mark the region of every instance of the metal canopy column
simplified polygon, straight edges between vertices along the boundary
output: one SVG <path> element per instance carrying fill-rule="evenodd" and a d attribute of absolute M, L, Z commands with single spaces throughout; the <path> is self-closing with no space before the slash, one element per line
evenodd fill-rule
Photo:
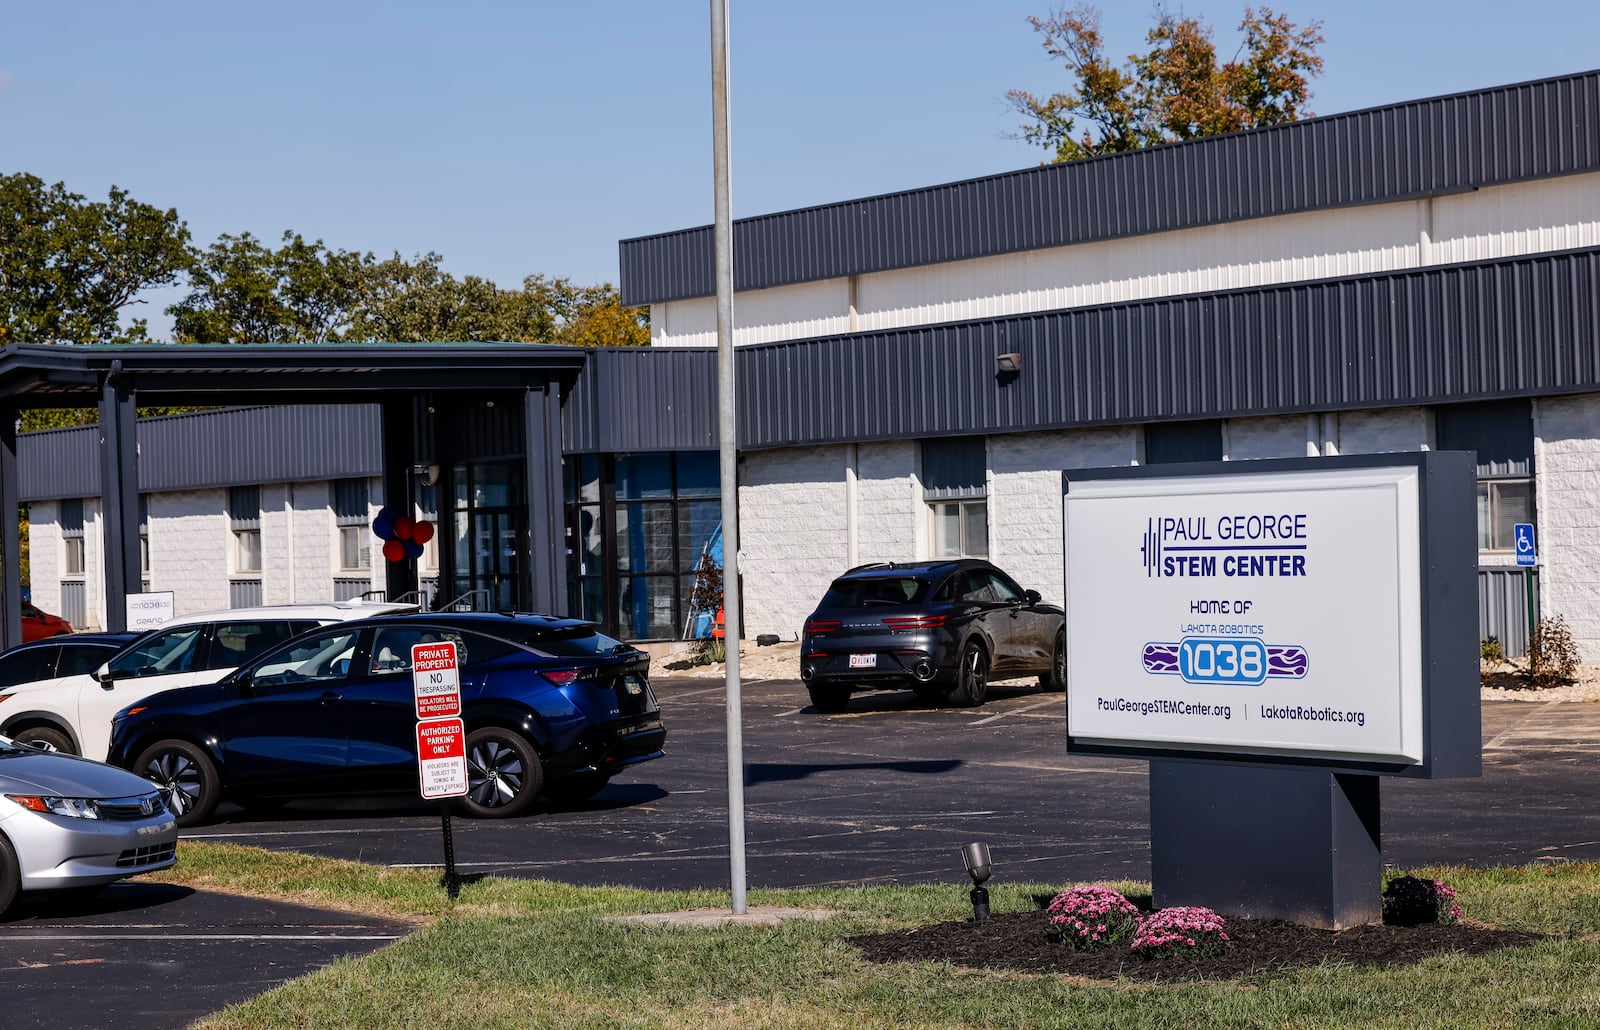
<path fill-rule="evenodd" d="M 21 628 L 20 535 L 17 514 L 19 502 L 19 485 L 16 455 L 18 410 L 11 406 L 0 407 L 0 512 L 4 513 L 0 521 L 0 612 L 4 613 L 0 626 L 0 649 L 22 643 Z"/>
<path fill-rule="evenodd" d="M 411 466 L 415 456 L 416 419 L 414 399 L 409 395 L 386 394 L 381 403 L 382 467 L 382 490 L 383 504 L 394 512 L 397 517 L 414 517 L 414 499 L 412 495 Z M 385 562 L 386 599 L 392 601 L 418 590 L 417 561 L 411 558 L 390 562 L 377 551 L 378 558 Z"/>
<path fill-rule="evenodd" d="M 105 629 L 114 632 L 126 630 L 126 601 L 128 593 L 142 590 L 138 521 L 139 507 L 135 399 L 131 382 L 123 374 L 120 361 L 115 361 L 100 383 L 99 430 L 105 597 Z"/>
<path fill-rule="evenodd" d="M 524 392 L 525 477 L 528 513 L 528 560 L 525 564 L 526 595 L 534 611 L 555 615 L 568 615 L 566 540 L 563 516 L 562 431 L 559 384 L 548 380 L 542 388 L 531 388 Z"/>

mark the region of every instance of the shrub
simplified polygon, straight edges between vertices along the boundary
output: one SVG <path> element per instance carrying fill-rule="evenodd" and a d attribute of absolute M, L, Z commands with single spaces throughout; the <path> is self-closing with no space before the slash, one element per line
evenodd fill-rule
<path fill-rule="evenodd" d="M 1409 876 L 1402 876 L 1390 880 L 1383 891 L 1382 900 L 1383 921 L 1390 925 L 1411 926 L 1436 923 L 1446 925 L 1456 922 L 1461 916 L 1460 906 L 1456 903 L 1457 893 L 1455 889 L 1440 881 Z"/>
<path fill-rule="evenodd" d="M 1480 662 L 1496 666 L 1504 660 L 1504 651 L 1502 645 L 1494 635 L 1481 639 L 1480 646 Z"/>
<path fill-rule="evenodd" d="M 1056 895 L 1047 909 L 1050 925 L 1062 943 L 1077 950 L 1095 950 L 1125 937 L 1137 928 L 1139 910 L 1121 894 L 1107 888 L 1089 886 L 1069 889 Z"/>
<path fill-rule="evenodd" d="M 1562 615 L 1555 615 L 1537 622 L 1530 644 L 1530 675 L 1535 688 L 1551 687 L 1571 682 L 1578 664 L 1578 655 L 1576 645 Z"/>
<path fill-rule="evenodd" d="M 1218 956 L 1226 950 L 1229 940 L 1222 917 L 1208 908 L 1179 906 L 1160 910 L 1140 920 L 1131 948 L 1146 958 L 1182 956 L 1207 958 Z"/>

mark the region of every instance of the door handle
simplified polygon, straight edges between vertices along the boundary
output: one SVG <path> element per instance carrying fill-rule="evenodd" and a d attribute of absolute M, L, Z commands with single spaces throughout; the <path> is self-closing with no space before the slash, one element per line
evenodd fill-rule
<path fill-rule="evenodd" d="M 344 701 L 344 695 L 336 692 L 329 691 L 324 693 L 318 698 L 319 703 L 326 704 Z"/>

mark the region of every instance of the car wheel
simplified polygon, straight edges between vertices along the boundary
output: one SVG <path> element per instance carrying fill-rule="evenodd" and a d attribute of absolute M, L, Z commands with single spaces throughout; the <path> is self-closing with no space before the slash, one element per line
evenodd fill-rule
<path fill-rule="evenodd" d="M 4 834 L 0 834 L 0 916 L 4 916 L 19 895 L 21 878 L 20 867 L 14 850 Z"/>
<path fill-rule="evenodd" d="M 540 760 L 532 744 L 518 733 L 498 727 L 487 727 L 472 731 L 466 741 L 468 792 L 461 800 L 462 807 L 470 815 L 482 818 L 501 818 L 519 814 L 530 805 L 543 786 L 543 772 Z"/>
<path fill-rule="evenodd" d="M 837 714 L 845 711 L 849 702 L 851 691 L 846 687 L 820 685 L 807 687 L 812 705 L 817 712 L 824 714 Z"/>
<path fill-rule="evenodd" d="M 987 696 L 989 659 L 982 643 L 972 638 L 962 649 L 957 684 L 949 695 L 952 702 L 960 706 L 973 707 L 982 705 Z"/>
<path fill-rule="evenodd" d="M 557 803 L 574 804 L 589 801 L 610 782 L 608 777 L 599 773 L 581 773 L 567 776 L 545 785 L 544 794 L 547 799 Z"/>
<path fill-rule="evenodd" d="M 1060 693 L 1066 691 L 1066 680 L 1065 639 L 1063 630 L 1056 635 L 1050 671 L 1039 678 L 1039 685 L 1047 692 Z"/>
<path fill-rule="evenodd" d="M 168 740 L 152 745 L 143 751 L 135 762 L 134 771 L 156 785 L 168 810 L 174 815 L 180 828 L 202 824 L 212 815 L 220 799 L 220 782 L 215 765 L 201 749 L 185 741 Z"/>
<path fill-rule="evenodd" d="M 44 751 L 74 755 L 78 753 L 68 736 L 59 730 L 45 726 L 37 726 L 17 732 L 12 739 L 16 742 Z"/>

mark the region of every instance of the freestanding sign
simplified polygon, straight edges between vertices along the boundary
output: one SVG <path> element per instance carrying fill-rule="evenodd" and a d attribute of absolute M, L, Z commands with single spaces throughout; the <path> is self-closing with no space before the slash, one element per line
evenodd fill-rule
<path fill-rule="evenodd" d="M 1514 533 L 1516 564 L 1520 566 L 1533 566 L 1537 564 L 1536 555 L 1536 542 L 1534 525 L 1530 523 L 1519 523 L 1514 525 Z"/>
<path fill-rule="evenodd" d="M 171 591 L 129 594 L 126 598 L 125 605 L 126 629 L 133 632 L 141 632 L 161 625 L 173 618 L 175 614 L 175 593 Z"/>
<path fill-rule="evenodd" d="M 421 721 L 417 725 L 417 739 L 420 773 L 421 796 L 425 799 L 441 799 L 465 795 L 468 788 L 464 725 L 460 717 Z"/>
<path fill-rule="evenodd" d="M 438 641 L 414 644 L 411 651 L 414 696 L 417 721 L 417 746 L 420 794 L 425 799 L 446 801 L 469 793 L 468 770 L 460 691 L 458 650 L 453 641 Z M 445 860 L 444 884 L 451 899 L 458 897 L 459 885 L 455 870 L 452 829 L 449 803 L 441 804 L 441 820 Z"/>
<path fill-rule="evenodd" d="M 1476 635 L 1475 473 L 1469 455 L 1433 453 L 1153 466 L 1063 473 L 1068 671 L 1068 751 L 1151 759 L 1152 880 L 1158 905 L 1191 904 L 1333 927 L 1370 921 L 1379 915 L 1378 776 L 1472 776 L 1481 774 Z"/>
<path fill-rule="evenodd" d="M 461 711 L 457 646 L 449 641 L 414 644 L 412 648 L 412 665 L 416 715 L 419 720 L 459 715 Z"/>

